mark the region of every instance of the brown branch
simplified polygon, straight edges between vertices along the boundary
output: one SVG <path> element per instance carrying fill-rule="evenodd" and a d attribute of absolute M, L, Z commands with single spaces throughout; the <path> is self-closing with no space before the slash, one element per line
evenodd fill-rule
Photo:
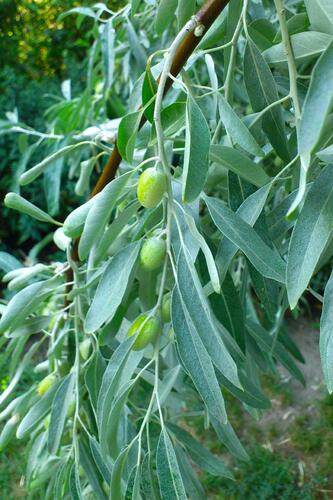
<path fill-rule="evenodd" d="M 193 32 L 189 32 L 178 49 L 175 56 L 170 72 L 175 78 L 184 66 L 190 56 L 194 51 L 202 37 L 196 36 Z M 201 9 L 197 12 L 196 17 L 198 21 L 203 27 L 203 34 L 206 33 L 230 0 L 208 0 Z M 116 143 L 114 149 L 95 186 L 92 191 L 91 196 L 94 196 L 102 190 L 115 176 L 122 159 Z M 172 80 L 170 77 L 166 84 L 165 92 L 172 86 Z M 140 125 L 140 129 L 144 124 L 147 119 L 143 116 Z"/>

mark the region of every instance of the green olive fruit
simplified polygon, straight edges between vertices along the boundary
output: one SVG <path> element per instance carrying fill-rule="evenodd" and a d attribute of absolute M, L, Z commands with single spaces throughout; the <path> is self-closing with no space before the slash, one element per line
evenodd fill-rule
<path fill-rule="evenodd" d="M 283 160 L 279 157 L 275 157 L 274 161 L 274 165 L 278 168 L 280 169 L 282 168 L 284 164 Z"/>
<path fill-rule="evenodd" d="M 87 338 L 80 342 L 79 347 L 80 354 L 83 360 L 86 361 L 89 357 L 91 350 L 91 342 L 90 338 Z"/>
<path fill-rule="evenodd" d="M 137 193 L 138 199 L 142 206 L 149 208 L 153 208 L 157 206 L 161 201 L 166 190 L 166 177 L 164 173 L 159 171 L 154 167 L 152 167 L 147 169 L 140 175 L 138 184 Z"/>
<path fill-rule="evenodd" d="M 145 348 L 148 344 L 153 342 L 157 336 L 160 331 L 161 327 L 160 320 L 156 317 L 152 317 L 148 318 L 147 314 L 142 314 L 134 321 L 127 333 L 128 337 L 136 335 L 136 339 L 133 345 L 133 350 L 141 350 Z"/>
<path fill-rule="evenodd" d="M 171 299 L 170 292 L 163 297 L 162 304 L 162 311 L 161 309 L 162 315 L 162 319 L 164 323 L 167 323 L 171 321 Z"/>
<path fill-rule="evenodd" d="M 140 261 L 143 268 L 147 271 L 152 271 L 158 269 L 163 263 L 165 257 L 166 251 L 166 244 L 164 240 L 156 237 L 153 237 L 146 240 L 143 245 L 140 254 Z"/>
<path fill-rule="evenodd" d="M 54 384 L 56 381 L 56 375 L 54 374 L 50 374 L 41 380 L 37 387 L 37 393 L 40 395 L 38 396 L 43 396 Z"/>

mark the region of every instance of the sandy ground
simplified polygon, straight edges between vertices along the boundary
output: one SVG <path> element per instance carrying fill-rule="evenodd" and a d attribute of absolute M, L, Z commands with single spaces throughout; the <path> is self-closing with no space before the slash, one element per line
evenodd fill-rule
<path fill-rule="evenodd" d="M 290 376 L 288 372 L 282 367 L 278 367 L 282 377 L 282 382 L 287 384 L 292 396 L 292 402 L 290 406 L 282 406 L 280 401 L 272 399 L 272 408 L 262 416 L 261 423 L 265 425 L 276 421 L 283 428 L 287 427 L 294 419 L 297 415 L 301 414 L 305 411 L 311 413 L 311 409 L 314 408 L 315 402 L 327 393 L 323 379 L 319 351 L 319 330 L 313 327 L 308 320 L 300 319 L 296 321 L 290 321 L 289 326 L 289 333 L 301 351 L 306 361 L 305 364 L 298 363 L 306 381 L 305 387 L 296 380 Z"/>

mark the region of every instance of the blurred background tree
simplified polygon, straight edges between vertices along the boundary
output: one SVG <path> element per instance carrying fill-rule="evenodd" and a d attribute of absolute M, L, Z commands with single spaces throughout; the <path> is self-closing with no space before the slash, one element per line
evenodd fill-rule
<path fill-rule="evenodd" d="M 81 5 L 81 2 L 70 0 L 1 0 L 0 5 L 0 50 L 2 63 L 0 69 L 0 119 L 4 119 L 7 113 L 16 110 L 20 119 L 28 125 L 38 130 L 44 130 L 44 114 L 50 103 L 50 94 L 55 101 L 61 94 L 61 81 L 71 79 L 72 94 L 77 95 L 84 86 L 86 74 L 86 55 L 91 44 L 93 23 L 87 18 L 75 15 L 65 17 L 59 21 L 59 15 L 74 7 Z M 45 227 L 37 221 L 32 223 L 26 216 L 10 213 L 1 205 L 0 211 L 2 222 L 0 230 L 0 248 L 11 252 L 19 243 L 28 250 L 34 243 L 42 238 Z M 18 189 L 13 184 L 20 159 L 26 146 L 27 138 L 11 134 L 0 137 L 0 175 L 1 179 L 0 196 L 2 201 L 7 191 Z M 34 203 L 40 204 L 43 196 L 38 183 L 27 188 L 29 192 L 28 199 Z M 126 3 L 122 0 L 115 0 L 107 3 L 108 7 L 115 10 L 120 8 Z M 87 0 L 84 5 L 89 6 L 96 2 Z M 36 156 L 36 162 L 40 159 Z"/>

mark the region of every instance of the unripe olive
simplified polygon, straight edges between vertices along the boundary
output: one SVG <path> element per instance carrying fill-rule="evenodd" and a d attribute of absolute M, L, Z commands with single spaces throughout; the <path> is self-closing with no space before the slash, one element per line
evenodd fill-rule
<path fill-rule="evenodd" d="M 79 348 L 80 353 L 83 360 L 86 361 L 89 357 L 91 350 L 91 342 L 90 338 L 86 338 L 80 343 Z"/>
<path fill-rule="evenodd" d="M 162 199 L 166 189 L 166 177 L 164 173 L 159 171 L 154 167 L 152 167 L 145 170 L 140 176 L 138 184 L 137 193 L 138 199 L 141 204 L 142 205 L 147 208 L 153 208 L 157 206 Z"/>
<path fill-rule="evenodd" d="M 167 323 L 171 321 L 171 299 L 170 292 L 163 297 L 162 306 L 162 319 L 164 323 Z"/>
<path fill-rule="evenodd" d="M 54 384 L 56 380 L 56 378 L 55 374 L 50 374 L 45 377 L 45 378 L 41 380 L 37 387 L 37 391 L 39 395 L 39 396 L 43 396 Z"/>
<path fill-rule="evenodd" d="M 282 168 L 284 164 L 283 160 L 279 157 L 275 157 L 274 161 L 274 165 L 279 168 L 281 169 Z"/>
<path fill-rule="evenodd" d="M 140 261 L 143 268 L 148 271 L 152 271 L 158 269 L 163 263 L 165 257 L 166 249 L 166 244 L 164 240 L 156 237 L 153 237 L 146 240 L 143 245 L 140 254 Z"/>
<path fill-rule="evenodd" d="M 156 317 L 150 317 L 148 320 L 146 314 L 142 314 L 135 320 L 128 331 L 128 338 L 136 334 L 136 339 L 133 345 L 133 350 L 141 350 L 145 348 L 149 343 L 153 342 L 160 331 L 161 327 L 160 320 Z"/>

